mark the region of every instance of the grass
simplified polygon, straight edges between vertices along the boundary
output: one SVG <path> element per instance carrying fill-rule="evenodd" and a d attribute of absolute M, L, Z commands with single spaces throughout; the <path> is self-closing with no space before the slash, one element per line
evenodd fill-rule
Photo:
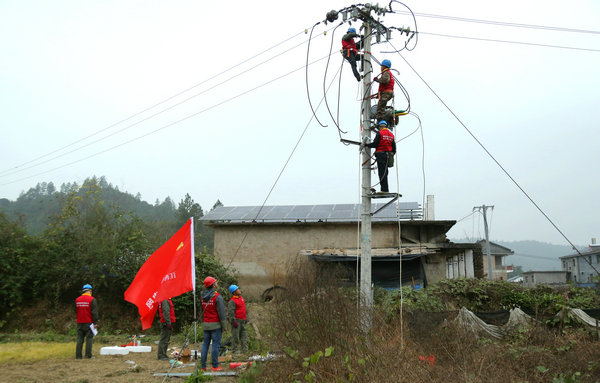
<path fill-rule="evenodd" d="M 33 342 L 7 343 L 0 344 L 0 364 L 11 364 L 33 362 L 46 359 L 74 357 L 75 345 L 74 343 L 51 343 L 35 341 Z"/>

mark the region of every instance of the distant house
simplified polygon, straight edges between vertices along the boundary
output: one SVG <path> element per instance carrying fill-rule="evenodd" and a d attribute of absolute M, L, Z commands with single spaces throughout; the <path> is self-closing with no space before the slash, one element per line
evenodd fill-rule
<path fill-rule="evenodd" d="M 239 273 L 240 282 L 247 292 L 255 296 L 273 285 L 281 284 L 290 261 L 316 262 L 324 273 L 332 265 L 344 265 L 348 270 L 348 283 L 356 283 L 356 271 L 360 269 L 359 228 L 360 204 L 332 204 L 328 205 L 274 206 L 249 206 L 219 207 L 201 218 L 206 224 L 214 228 L 214 255 L 225 265 L 231 264 Z M 372 276 L 374 284 L 383 287 L 398 287 L 401 279 L 402 285 L 422 286 L 446 278 L 483 277 L 481 248 L 478 244 L 451 243 L 445 235 L 457 221 L 449 220 L 423 220 L 422 211 L 418 203 L 405 202 L 399 204 L 399 214 L 395 204 L 388 205 L 377 203 L 372 203 Z M 402 262 L 402 274 L 400 277 L 400 258 Z"/>
<path fill-rule="evenodd" d="M 490 252 L 492 263 L 492 272 L 493 280 L 508 280 L 507 266 L 505 261 L 505 257 L 515 253 L 510 249 L 490 241 Z M 489 275 L 488 272 L 488 266 L 486 244 L 486 240 L 481 240 L 476 243 L 481 247 L 483 256 L 483 271 L 485 275 Z"/>
<path fill-rule="evenodd" d="M 570 281 L 571 273 L 567 271 L 527 271 L 522 274 L 522 283 L 523 287 L 533 287 L 537 285 L 549 285 L 553 286 L 566 285 Z"/>
<path fill-rule="evenodd" d="M 559 257 L 561 261 L 563 271 L 567 271 L 571 273 L 573 282 L 579 284 L 586 284 L 598 282 L 598 275 L 596 270 L 600 270 L 600 245 L 597 245 L 595 239 L 592 239 L 592 243 L 587 250 L 561 257 Z"/>

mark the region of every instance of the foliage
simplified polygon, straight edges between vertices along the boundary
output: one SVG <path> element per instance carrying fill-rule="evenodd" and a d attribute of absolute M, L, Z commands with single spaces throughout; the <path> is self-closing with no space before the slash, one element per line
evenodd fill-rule
<path fill-rule="evenodd" d="M 157 200 L 154 206 L 142 201 L 140 195 L 135 196 L 122 192 L 102 178 L 91 177 L 82 184 L 63 184 L 58 191 L 52 183 L 42 183 L 22 194 L 16 202 L 0 199 L 0 328 L 12 317 L 17 318 L 24 303 L 34 306 L 38 301 L 46 302 L 46 309 L 57 314 L 66 304 L 69 308 L 85 282 L 94 285 L 94 294 L 99 300 L 104 328 L 110 328 L 110 324 L 103 320 L 121 320 L 125 312 L 134 315 L 138 311 L 123 300 L 123 294 L 146 259 L 192 216 L 196 219 L 195 232 L 197 275 L 199 279 L 208 274 L 216 276 L 226 286 L 236 278 L 211 255 L 213 231 L 198 220 L 203 214 L 202 208 L 187 194 L 177 208 L 168 196 L 162 203 Z M 191 294 L 184 294 L 177 303 L 182 318 L 191 319 L 193 302 Z M 58 329 L 56 324 L 48 328 Z"/>

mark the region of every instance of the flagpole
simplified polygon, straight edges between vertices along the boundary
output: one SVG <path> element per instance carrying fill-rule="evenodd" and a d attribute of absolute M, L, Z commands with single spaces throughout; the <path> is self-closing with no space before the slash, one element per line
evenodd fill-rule
<path fill-rule="evenodd" d="M 196 282 L 195 261 L 194 232 L 194 221 L 192 216 L 191 219 L 191 226 L 190 230 L 191 244 L 192 270 L 193 293 L 194 309 L 194 355 L 195 363 L 196 383 L 198 380 L 198 370 L 197 366 L 198 358 L 197 329 L 197 321 L 196 298 Z"/>

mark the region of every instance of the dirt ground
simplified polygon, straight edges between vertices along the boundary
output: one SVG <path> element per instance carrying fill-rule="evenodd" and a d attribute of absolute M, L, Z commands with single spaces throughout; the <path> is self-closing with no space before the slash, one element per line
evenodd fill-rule
<path fill-rule="evenodd" d="M 170 365 L 168 361 L 157 361 L 155 348 L 149 353 L 130 353 L 126 355 L 100 355 L 99 350 L 103 345 L 94 345 L 93 359 L 87 359 L 77 360 L 73 358 L 51 359 L 28 363 L 11 363 L 0 366 L 0 383 L 36 383 L 49 382 L 72 383 L 89 383 L 112 382 L 116 383 L 157 382 L 162 382 L 164 377 L 154 377 L 153 373 L 166 373 L 169 369 Z M 212 382 L 221 383 L 232 383 L 237 381 L 237 377 L 214 377 Z M 194 366 L 186 366 L 189 362 L 184 364 L 185 367 L 173 367 L 172 372 L 182 373 L 194 371 Z M 175 377 L 165 380 L 169 382 L 183 382 L 186 378 Z M 228 362 L 220 365 L 227 371 L 233 371 L 228 368 Z"/>
<path fill-rule="evenodd" d="M 111 382 L 117 383 L 156 382 L 163 382 L 164 376 L 156 377 L 152 375 L 155 373 L 164 373 L 168 372 L 170 365 L 168 361 L 158 361 L 156 355 L 156 344 L 143 343 L 143 345 L 152 345 L 152 351 L 148 353 L 130 353 L 126 355 L 100 355 L 100 348 L 106 346 L 112 346 L 116 344 L 101 344 L 94 342 L 93 351 L 93 359 L 87 359 L 77 360 L 73 357 L 61 358 L 49 358 L 34 362 L 18 363 L 0 363 L 0 383 L 37 383 L 48 382 L 71 383 L 88 383 Z M 267 314 L 263 304 L 249 303 L 248 310 L 257 339 L 261 337 L 262 324 Z M 172 372 L 183 373 L 195 371 L 191 361 L 173 368 Z M 213 377 L 212 382 L 219 383 L 233 383 L 237 381 L 237 377 Z M 168 352 L 178 350 L 182 347 L 172 337 Z M 185 378 L 179 377 L 172 377 L 165 380 L 167 382 L 184 382 Z M 236 371 L 229 369 L 229 361 L 220 363 L 225 371 Z M 73 341 L 73 354 L 76 345 Z M 236 363 L 244 360 L 231 360 Z"/>

